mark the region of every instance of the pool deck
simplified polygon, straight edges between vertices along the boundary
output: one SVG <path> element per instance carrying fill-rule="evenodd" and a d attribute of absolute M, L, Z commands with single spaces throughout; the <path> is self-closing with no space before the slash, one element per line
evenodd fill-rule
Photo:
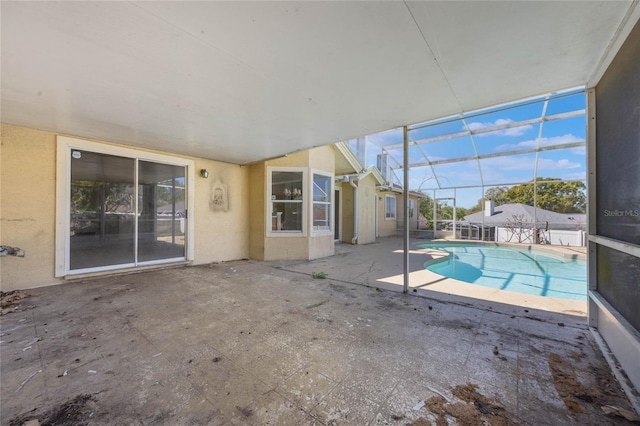
<path fill-rule="evenodd" d="M 439 250 L 422 248 L 418 245 L 430 242 L 440 242 L 445 240 L 434 240 L 412 239 L 410 243 L 409 268 L 409 291 L 425 297 L 446 301 L 473 305 L 492 309 L 506 313 L 522 312 L 522 307 L 586 318 L 587 312 L 587 302 L 522 294 L 510 291 L 493 289 L 448 278 L 425 269 L 425 262 L 446 258 L 447 253 Z M 394 291 L 402 291 L 404 281 L 402 239 L 397 237 L 381 238 L 375 243 L 358 247 L 345 244 L 336 244 L 336 256 L 308 262 L 295 261 L 281 262 L 281 267 L 290 271 L 310 274 L 314 272 L 324 272 L 333 280 L 359 284 Z M 586 259 L 586 248 L 581 247 L 550 246 L 535 246 L 535 250 L 552 253 L 567 258 Z M 531 246 L 518 244 L 499 244 L 505 246 L 526 248 Z"/>

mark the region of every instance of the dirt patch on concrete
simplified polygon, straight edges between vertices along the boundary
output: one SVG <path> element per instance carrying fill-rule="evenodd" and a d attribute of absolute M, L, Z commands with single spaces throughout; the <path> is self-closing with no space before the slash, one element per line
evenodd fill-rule
<path fill-rule="evenodd" d="M 432 426 L 432 423 L 428 420 L 425 418 L 421 417 L 412 422 L 407 425 L 410 426 Z M 438 426 L 440 425 L 438 422 Z"/>
<path fill-rule="evenodd" d="M 603 411 L 612 417 L 621 416 L 617 413 L 627 411 L 627 407 L 619 408 L 615 404 L 626 403 L 624 393 L 620 386 L 613 378 L 608 370 L 591 365 L 588 369 L 577 372 L 571 362 L 557 354 L 553 353 L 549 355 L 549 365 L 556 390 L 562 399 L 570 414 L 579 419 L 584 416 L 589 416 Z M 612 407 L 616 409 L 607 411 L 604 407 Z M 575 360 L 576 357 L 569 356 Z"/>
<path fill-rule="evenodd" d="M 524 424 L 514 415 L 509 412 L 497 402 L 485 396 L 478 392 L 478 386 L 471 383 L 468 383 L 452 388 L 452 393 L 459 401 L 447 401 L 443 396 L 437 395 L 430 398 L 425 401 L 425 406 L 435 416 L 437 426 L 445 426 L 449 424 L 447 417 L 453 417 L 457 424 L 468 426 L 481 426 L 489 424 L 494 426 L 519 425 Z"/>
<path fill-rule="evenodd" d="M 21 310 L 22 305 L 20 302 L 24 299 L 30 297 L 29 293 L 19 290 L 14 291 L 0 292 L 0 316 L 9 313 Z"/>
<path fill-rule="evenodd" d="M 587 410 L 583 403 L 590 403 L 594 402 L 600 392 L 596 389 L 584 385 L 578 381 L 575 372 L 569 363 L 558 354 L 551 354 L 549 357 L 549 365 L 557 392 L 570 412 L 575 413 L 586 413 Z"/>
<path fill-rule="evenodd" d="M 80 394 L 74 398 L 44 413 L 38 414 L 35 410 L 28 414 L 19 416 L 9 421 L 9 426 L 22 426 L 26 423 L 31 424 L 37 424 L 41 426 L 72 426 L 83 426 L 88 425 L 95 413 L 95 398 L 87 394 Z M 36 420 L 40 423 L 34 422 Z"/>

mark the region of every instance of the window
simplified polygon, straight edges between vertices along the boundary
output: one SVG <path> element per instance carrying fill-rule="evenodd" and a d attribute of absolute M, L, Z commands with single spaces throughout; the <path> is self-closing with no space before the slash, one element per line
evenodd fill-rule
<path fill-rule="evenodd" d="M 388 220 L 395 220 L 396 218 L 396 200 L 395 196 L 386 195 L 385 200 L 385 219 Z"/>
<path fill-rule="evenodd" d="M 304 227 L 304 170 L 279 169 L 277 170 L 270 170 L 270 177 L 269 181 L 270 189 L 270 210 L 271 213 L 269 231 L 273 233 L 303 233 Z"/>
<path fill-rule="evenodd" d="M 313 174 L 312 191 L 313 195 L 312 216 L 312 231 L 315 233 L 327 233 L 331 232 L 331 228 L 332 182 L 332 176 L 315 173 Z"/>
<path fill-rule="evenodd" d="M 193 161 L 65 137 L 58 137 L 58 163 L 56 251 L 56 276 L 85 273 L 192 259 L 191 220 L 187 218 L 187 211 L 193 203 L 186 190 L 194 186 L 188 171 L 193 170 Z"/>
<path fill-rule="evenodd" d="M 415 204 L 415 200 L 411 199 L 409 201 L 409 219 L 412 219 L 414 216 Z"/>

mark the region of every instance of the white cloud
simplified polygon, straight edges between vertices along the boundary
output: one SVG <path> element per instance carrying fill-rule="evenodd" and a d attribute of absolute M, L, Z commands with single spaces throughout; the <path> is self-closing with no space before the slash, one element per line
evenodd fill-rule
<path fill-rule="evenodd" d="M 563 178 L 569 180 L 582 180 L 586 179 L 586 172 L 582 171 L 583 172 L 575 172 L 567 173 L 563 175 Z"/>
<path fill-rule="evenodd" d="M 583 140 L 572 134 L 564 134 L 566 135 L 543 138 L 540 139 L 540 146 L 551 146 L 569 143 L 582 141 Z M 513 144 L 503 144 L 495 147 L 495 151 L 508 151 L 532 148 L 536 148 L 538 145 L 537 139 L 532 139 Z"/>
<path fill-rule="evenodd" d="M 586 155 L 586 147 L 584 146 L 580 147 L 576 147 L 571 150 L 571 153 L 575 155 Z"/>
<path fill-rule="evenodd" d="M 483 136 L 493 135 L 504 136 L 521 136 L 533 127 L 530 125 L 525 125 L 523 126 L 515 127 L 484 133 L 477 134 L 478 137 Z M 493 122 L 474 122 L 468 123 L 468 126 L 471 131 L 475 131 L 491 127 L 498 126 L 507 125 L 514 122 L 512 119 L 498 119 Z"/>
<path fill-rule="evenodd" d="M 538 159 L 538 170 L 552 170 L 573 169 L 580 168 L 582 164 L 574 162 L 567 159 L 554 160 L 550 159 Z"/>
<path fill-rule="evenodd" d="M 506 157 L 501 157 L 482 159 L 481 164 L 483 169 L 483 173 L 486 171 L 520 171 L 518 172 L 529 171 L 533 172 L 535 164 L 535 156 L 531 155 L 532 156 Z"/>
<path fill-rule="evenodd" d="M 533 172 L 535 165 L 535 155 L 526 155 L 528 156 L 490 158 L 482 160 L 483 173 L 490 170 L 497 171 L 521 171 L 529 171 Z M 560 159 L 556 160 L 545 158 L 538 158 L 538 170 L 553 170 L 574 169 L 582 167 L 581 163 L 574 162 L 567 159 Z"/>

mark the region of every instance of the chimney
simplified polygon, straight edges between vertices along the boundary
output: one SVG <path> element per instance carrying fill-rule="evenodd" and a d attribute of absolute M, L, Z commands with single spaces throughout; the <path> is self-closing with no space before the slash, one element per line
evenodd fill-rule
<path fill-rule="evenodd" d="M 377 167 L 381 174 L 387 184 L 391 181 L 390 165 L 388 161 L 388 154 L 377 154 Z"/>
<path fill-rule="evenodd" d="M 494 201 L 492 200 L 486 200 L 485 203 L 485 208 L 484 215 L 485 217 L 489 217 L 493 215 L 494 213 Z"/>

